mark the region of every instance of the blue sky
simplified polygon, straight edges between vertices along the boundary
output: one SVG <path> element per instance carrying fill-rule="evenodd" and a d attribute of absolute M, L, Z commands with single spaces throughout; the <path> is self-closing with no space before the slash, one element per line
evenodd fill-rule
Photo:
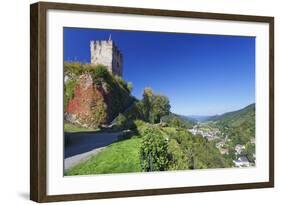
<path fill-rule="evenodd" d="M 95 29 L 64 28 L 64 61 L 82 61 L 88 63 L 90 62 L 90 40 L 106 40 L 111 36 L 123 54 L 124 61 L 123 70 L 123 78 L 133 83 L 133 96 L 141 99 L 144 87 L 151 87 L 155 93 L 159 93 L 165 95 L 169 98 L 172 112 L 184 115 L 209 115 L 220 114 L 229 111 L 237 110 L 255 102 L 255 37 L 249 37 L 209 35 L 168 33 L 133 31 L 101 30 Z"/>

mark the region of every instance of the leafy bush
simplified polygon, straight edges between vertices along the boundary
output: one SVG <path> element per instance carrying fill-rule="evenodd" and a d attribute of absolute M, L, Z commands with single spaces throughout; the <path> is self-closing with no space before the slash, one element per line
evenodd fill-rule
<path fill-rule="evenodd" d="M 181 170 L 188 169 L 188 164 L 189 166 L 187 154 L 184 151 L 180 146 L 180 145 L 175 139 L 171 139 L 168 146 L 169 158 L 169 170 Z"/>
<path fill-rule="evenodd" d="M 149 125 L 151 124 L 145 122 L 141 120 L 135 120 L 134 122 L 136 126 L 137 131 L 139 135 L 140 136 L 144 136 L 147 129 L 151 127 L 153 125 Z"/>
<path fill-rule="evenodd" d="M 142 169 L 145 171 L 162 171 L 167 170 L 169 165 L 168 158 L 168 142 L 166 138 L 162 132 L 158 129 L 152 126 L 148 128 L 147 128 L 144 133 L 144 137 L 142 138 L 140 152 L 142 164 Z"/>
<path fill-rule="evenodd" d="M 111 75 L 105 66 L 101 65 L 92 66 L 88 65 L 86 71 L 90 73 L 92 77 L 93 81 L 96 85 L 101 85 L 104 81 L 110 84 L 111 84 L 113 79 Z"/>
<path fill-rule="evenodd" d="M 81 75 L 84 71 L 84 65 L 86 65 L 79 62 L 64 62 L 64 74 L 69 76 L 74 77 Z"/>
<path fill-rule="evenodd" d="M 131 92 L 133 86 L 131 82 L 127 83 L 123 78 L 119 76 L 115 76 L 115 78 L 119 85 L 125 90 L 129 93 Z"/>
<path fill-rule="evenodd" d="M 133 105 L 132 103 L 131 106 L 127 109 L 125 113 L 124 113 L 128 119 L 132 120 L 136 120 L 138 119 L 142 120 L 143 118 L 142 111 L 141 113 L 140 101 L 138 101 L 134 99 Z"/>
<path fill-rule="evenodd" d="M 127 118 L 124 114 L 120 113 L 119 114 L 115 120 L 116 120 L 116 123 L 117 129 L 121 130 L 128 129 L 135 129 L 135 125 L 133 120 Z"/>
<path fill-rule="evenodd" d="M 64 110 L 65 110 L 69 102 L 74 96 L 74 91 L 77 81 L 75 80 L 69 80 L 65 83 L 64 88 Z"/>

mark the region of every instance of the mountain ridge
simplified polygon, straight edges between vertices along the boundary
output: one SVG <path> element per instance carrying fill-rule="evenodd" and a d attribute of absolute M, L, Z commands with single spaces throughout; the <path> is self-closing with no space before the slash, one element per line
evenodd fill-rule
<path fill-rule="evenodd" d="M 209 118 L 208 121 L 212 121 L 225 120 L 235 117 L 233 118 L 237 118 L 242 115 L 246 115 L 246 114 L 251 112 L 254 111 L 255 111 L 255 103 L 251 103 L 253 104 L 250 104 L 241 109 L 229 112 L 227 112 L 223 114 L 219 115 L 215 115 L 215 116 Z"/>

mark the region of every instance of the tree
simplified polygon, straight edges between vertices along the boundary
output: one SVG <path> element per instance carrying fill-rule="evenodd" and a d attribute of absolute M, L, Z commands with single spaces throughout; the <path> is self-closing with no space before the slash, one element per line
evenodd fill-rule
<path fill-rule="evenodd" d="M 158 95 L 153 95 L 152 97 L 151 110 L 150 114 L 149 121 L 153 123 L 159 123 L 162 116 L 168 115 L 170 111 L 170 106 L 168 98 L 166 96 Z"/>
<path fill-rule="evenodd" d="M 169 165 L 168 156 L 168 141 L 164 135 L 158 128 L 153 127 L 149 127 L 144 131 L 144 135 L 142 139 L 140 150 L 142 165 L 142 169 L 145 171 L 163 171 L 167 170 Z"/>
<path fill-rule="evenodd" d="M 153 93 L 152 89 L 150 88 L 145 88 L 143 93 L 142 106 L 142 110 L 144 117 L 144 118 L 147 122 L 149 119 L 150 112 L 151 108 L 151 104 Z"/>
<path fill-rule="evenodd" d="M 145 120 L 150 122 L 153 123 L 159 123 L 161 118 L 162 117 L 169 114 L 170 110 L 170 108 L 169 99 L 165 96 L 157 94 L 158 95 L 153 94 L 153 92 L 151 88 L 145 88 L 144 90 L 142 102 L 142 111 Z"/>
<path fill-rule="evenodd" d="M 171 124 L 175 127 L 181 127 L 181 123 L 179 119 L 177 118 L 173 118 Z"/>

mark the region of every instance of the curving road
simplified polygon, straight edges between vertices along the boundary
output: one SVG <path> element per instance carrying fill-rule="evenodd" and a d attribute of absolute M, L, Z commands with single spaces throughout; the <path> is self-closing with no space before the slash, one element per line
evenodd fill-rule
<path fill-rule="evenodd" d="M 106 147 L 107 146 L 118 140 L 118 138 L 124 133 L 122 132 L 99 132 L 101 133 L 93 132 L 80 132 L 76 133 L 65 133 L 65 138 L 67 139 L 67 143 L 64 150 L 64 170 L 66 170 L 76 165 L 85 160 L 89 159 L 92 155 L 96 154 Z"/>

